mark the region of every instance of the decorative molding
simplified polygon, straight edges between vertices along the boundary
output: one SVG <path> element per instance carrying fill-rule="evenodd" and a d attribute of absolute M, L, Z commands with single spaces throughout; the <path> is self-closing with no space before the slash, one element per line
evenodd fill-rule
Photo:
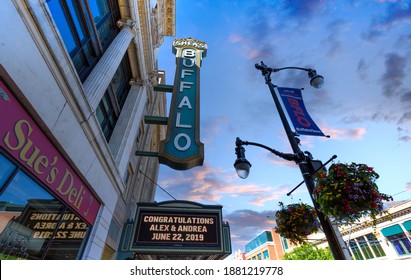
<path fill-rule="evenodd" d="M 149 13 L 147 13 L 146 8 L 145 1 L 138 1 L 138 10 L 140 21 L 141 40 L 143 47 L 144 59 L 144 63 L 146 67 L 146 71 L 150 71 L 152 68 L 150 61 L 151 61 L 149 52 L 151 44 L 150 40 L 150 36 L 148 27 L 147 17 L 149 17 Z"/>
<path fill-rule="evenodd" d="M 121 28 L 125 26 L 132 28 L 136 27 L 137 23 L 137 21 L 135 21 L 128 19 L 121 19 L 116 22 L 118 23 L 116 23 L 119 28 Z"/>
<path fill-rule="evenodd" d="M 164 0 L 164 16 L 163 20 L 164 24 L 163 33 L 164 36 L 175 36 L 176 25 L 175 24 L 176 18 L 175 13 L 175 9 L 176 3 L 175 5 L 175 0 Z"/>
<path fill-rule="evenodd" d="M 137 21 L 134 21 L 130 19 L 121 19 L 117 21 L 116 24 L 119 28 L 129 28 L 133 33 L 134 34 L 133 37 L 136 37 L 139 29 L 138 28 Z"/>
<path fill-rule="evenodd" d="M 152 81 L 149 79 L 132 79 L 129 81 L 129 85 L 134 86 L 132 85 L 141 86 L 150 86 L 152 85 Z"/>
<path fill-rule="evenodd" d="M 399 218 L 406 215 L 411 213 L 411 207 L 409 207 L 393 213 L 391 213 L 387 214 L 382 217 L 377 219 L 377 225 L 388 221 L 392 221 L 394 219 Z M 346 229 L 342 230 L 344 236 L 345 235 L 362 230 L 367 228 L 372 227 L 372 221 L 364 221 L 364 222 L 350 229 Z"/>

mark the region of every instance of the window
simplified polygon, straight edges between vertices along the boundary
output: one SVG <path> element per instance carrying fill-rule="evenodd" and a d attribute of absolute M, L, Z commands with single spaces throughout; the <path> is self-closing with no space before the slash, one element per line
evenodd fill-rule
<path fill-rule="evenodd" d="M 116 113 L 115 112 L 113 105 L 114 102 L 111 102 L 109 92 L 106 92 L 99 104 L 97 109 L 96 110 L 96 115 L 99 122 L 104 135 L 107 141 L 108 142 L 111 136 L 118 118 Z"/>
<path fill-rule="evenodd" d="M 286 239 L 287 238 L 285 238 L 281 236 L 280 237 L 281 242 L 283 250 L 284 251 L 286 251 L 289 247 L 288 243 Z"/>
<path fill-rule="evenodd" d="M 100 102 L 96 111 L 96 115 L 99 122 L 104 135 L 108 143 L 112 135 L 115 126 L 119 117 L 122 108 L 125 103 L 127 97 L 130 89 L 129 81 L 131 78 L 131 72 L 127 57 L 127 55 L 125 55 L 110 84 L 104 96 Z"/>
<path fill-rule="evenodd" d="M 131 72 L 130 67 L 128 61 L 125 56 L 122 61 L 113 78 L 111 82 L 112 89 L 114 93 L 116 99 L 120 110 L 122 109 L 125 103 L 130 87 L 129 82 L 131 78 Z"/>
<path fill-rule="evenodd" d="M 79 259 L 82 246 L 87 239 L 88 233 L 90 227 L 76 214 L 69 209 L 47 191 L 21 168 L 4 155 L 0 153 L 0 167 L 6 171 L 1 173 L 0 184 L 0 259 L 44 259 L 51 260 L 55 259 L 62 260 Z"/>
<path fill-rule="evenodd" d="M 399 256 L 411 254 L 411 243 L 410 241 L 404 233 L 400 233 L 386 237 L 391 242 L 395 249 Z"/>
<path fill-rule="evenodd" d="M 404 233 L 404 232 L 400 225 L 396 224 L 386 228 L 382 228 L 381 232 L 391 243 L 395 249 L 398 255 L 403 256 L 401 255 L 406 255 L 411 254 L 411 242 Z"/>
<path fill-rule="evenodd" d="M 381 257 L 386 256 L 386 255 L 381 246 L 379 242 L 375 236 L 375 235 L 371 233 L 372 234 L 368 234 L 365 236 L 368 241 L 369 244 L 372 249 L 373 252 L 376 258 Z"/>
<path fill-rule="evenodd" d="M 47 3 L 62 38 L 69 54 L 75 66 L 81 81 L 85 80 L 97 62 L 114 38 L 118 32 L 116 25 L 117 20 L 120 19 L 119 9 L 115 1 L 111 0 L 48 0 Z"/>
<path fill-rule="evenodd" d="M 117 1 L 111 0 L 47 0 L 48 6 L 79 76 L 81 81 L 85 81 L 87 77 L 119 31 L 116 22 L 121 18 Z M 105 138 L 108 142 L 112 134 L 122 108 L 125 103 L 130 87 L 129 82 L 131 78 L 131 71 L 127 55 L 125 55 L 96 111 L 96 115 L 98 119 Z"/>
<path fill-rule="evenodd" d="M 385 253 L 382 248 L 379 242 L 375 236 L 375 235 L 371 233 L 364 236 L 362 236 L 358 237 L 353 240 L 350 241 L 350 247 L 352 254 L 356 260 L 371 259 L 380 257 L 385 256 Z"/>
<path fill-rule="evenodd" d="M 115 37 L 118 33 L 119 30 L 115 23 L 120 19 L 120 15 L 118 5 L 116 5 L 116 1 L 100 0 L 88 0 L 89 7 L 98 33 L 98 37 L 103 50 L 106 50 Z"/>
<path fill-rule="evenodd" d="M 362 260 L 364 259 L 361 254 L 360 250 L 356 242 L 357 241 L 351 240 L 350 239 L 349 244 L 350 248 L 352 252 L 352 254 L 356 260 Z"/>
<path fill-rule="evenodd" d="M 263 253 L 264 259 L 269 259 L 269 254 L 268 250 L 265 250 Z"/>
<path fill-rule="evenodd" d="M 356 238 L 357 243 L 358 243 L 361 250 L 365 259 L 369 259 L 374 258 L 374 257 L 369 246 L 368 245 L 366 240 L 365 237 L 361 236 L 361 237 Z"/>

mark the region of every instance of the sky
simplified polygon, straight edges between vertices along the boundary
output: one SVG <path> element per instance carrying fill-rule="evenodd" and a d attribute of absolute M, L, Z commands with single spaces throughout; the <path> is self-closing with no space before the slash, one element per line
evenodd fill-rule
<path fill-rule="evenodd" d="M 302 201 L 311 204 L 305 183 L 290 195 L 285 195 L 303 180 L 297 164 L 277 157 L 266 150 L 255 146 L 245 146 L 247 158 L 252 165 L 248 178 L 240 179 L 234 170 L 236 136 L 245 141 L 257 142 L 285 153 L 292 152 L 272 97 L 263 77 L 254 65 L 262 61 L 272 69 L 291 66 L 313 68 L 324 77 L 325 83 L 321 89 L 311 88 L 306 71 L 286 70 L 270 74 L 273 84 L 283 87 L 303 88 L 304 105 L 312 119 L 328 137 L 300 135 L 301 150 L 310 152 L 315 159 L 325 162 L 335 155 L 334 163 L 364 163 L 373 168 L 381 177 L 376 181 L 380 192 L 394 196 L 394 202 L 411 199 L 411 0 L 355 0 L 349 1 L 315 0 L 276 1 L 262 0 L 204 0 L 200 1 L 176 0 L 176 37 L 166 37 L 159 51 L 158 68 L 166 71 L 166 84 L 173 84 L 176 67 L 175 57 L 172 53 L 172 40 L 190 37 L 208 44 L 207 56 L 202 61 L 200 81 L 200 140 L 205 146 L 204 164 L 182 172 L 161 164 L 155 198 L 157 202 L 174 199 L 194 201 L 202 204 L 223 206 L 223 220 L 229 221 L 233 252 L 240 250 L 244 253 L 246 244 L 261 233 L 275 226 L 274 216 L 280 201 L 286 204 Z"/>

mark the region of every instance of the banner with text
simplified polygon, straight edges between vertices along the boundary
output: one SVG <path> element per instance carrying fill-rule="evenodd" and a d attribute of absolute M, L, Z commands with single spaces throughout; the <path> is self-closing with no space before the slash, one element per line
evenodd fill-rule
<path fill-rule="evenodd" d="M 177 255 L 181 257 L 184 255 L 189 256 L 195 255 L 201 259 L 223 259 L 232 253 L 229 226 L 222 218 L 222 206 L 216 205 L 205 205 L 191 201 L 177 200 L 158 202 L 141 202 L 137 203 L 137 211 L 135 220 L 130 220 L 125 224 L 120 244 L 120 249 L 118 253 L 117 259 L 127 259 L 131 256 L 138 255 L 152 255 L 152 258 Z"/>
<path fill-rule="evenodd" d="M 304 105 L 302 97 L 301 90 L 294 88 L 284 88 L 276 87 L 282 99 L 283 103 L 294 126 L 296 131 L 298 134 L 318 136 L 325 136 L 323 133 L 310 117 Z"/>

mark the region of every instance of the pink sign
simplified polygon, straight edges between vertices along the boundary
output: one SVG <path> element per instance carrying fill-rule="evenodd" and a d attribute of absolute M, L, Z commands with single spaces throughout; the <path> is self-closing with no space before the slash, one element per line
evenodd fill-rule
<path fill-rule="evenodd" d="M 1 117 L 0 126 L 0 146 L 4 149 L 29 170 L 51 190 L 56 195 L 68 204 L 74 211 L 88 222 L 93 224 L 101 204 L 82 181 L 55 147 L 15 98 L 11 92 L 4 83 L 0 81 L 0 113 Z"/>

